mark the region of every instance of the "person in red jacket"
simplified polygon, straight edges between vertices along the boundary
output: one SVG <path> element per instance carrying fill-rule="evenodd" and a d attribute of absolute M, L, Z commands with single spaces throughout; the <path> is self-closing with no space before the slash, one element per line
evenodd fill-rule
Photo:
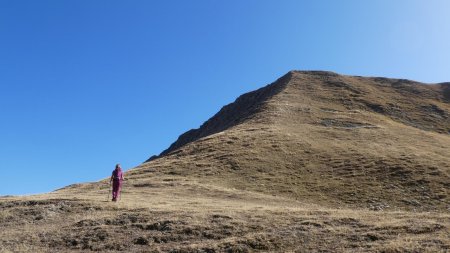
<path fill-rule="evenodd" d="M 122 182 L 124 179 L 124 177 L 121 166 L 120 164 L 117 164 L 115 168 L 115 170 L 113 170 L 110 180 L 110 184 L 112 181 L 113 186 L 112 193 L 112 201 L 117 201 L 118 197 L 119 199 L 122 183 Z"/>

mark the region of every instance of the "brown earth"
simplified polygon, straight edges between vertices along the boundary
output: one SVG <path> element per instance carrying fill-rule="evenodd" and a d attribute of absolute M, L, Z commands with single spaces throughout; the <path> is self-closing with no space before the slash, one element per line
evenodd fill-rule
<path fill-rule="evenodd" d="M 0 198 L 1 252 L 123 251 L 128 252 L 420 252 L 450 252 L 450 83 L 424 84 L 408 80 L 349 76 L 320 71 L 292 71 L 275 82 L 259 90 L 242 95 L 233 103 L 226 106 L 198 129 L 188 131 L 160 155 L 127 172 L 122 200 L 115 204 L 107 202 L 108 186 L 107 181 L 74 185 L 43 195 Z"/>

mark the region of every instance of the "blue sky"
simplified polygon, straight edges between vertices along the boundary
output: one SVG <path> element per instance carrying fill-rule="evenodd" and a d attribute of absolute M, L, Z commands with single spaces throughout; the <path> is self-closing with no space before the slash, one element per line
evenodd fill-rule
<path fill-rule="evenodd" d="M 98 180 L 108 176 L 118 161 L 127 169 L 135 166 L 166 148 L 183 132 L 199 126 L 226 104 L 232 102 L 239 95 L 266 85 L 290 70 L 328 70 L 346 74 L 406 78 L 430 83 L 450 81 L 450 2 L 445 0 L 345 1 L 233 0 L 152 1 L 28 0 L 0 0 L 0 152 L 1 174 L 0 195 L 47 192 L 72 183 Z"/>

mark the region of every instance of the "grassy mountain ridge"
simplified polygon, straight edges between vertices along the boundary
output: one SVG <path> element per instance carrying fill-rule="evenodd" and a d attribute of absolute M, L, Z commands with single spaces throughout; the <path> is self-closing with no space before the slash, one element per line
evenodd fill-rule
<path fill-rule="evenodd" d="M 197 129 L 190 130 L 183 134 L 167 149 L 162 152 L 159 156 L 163 156 L 179 148 L 187 143 L 192 142 L 206 136 L 223 131 L 229 128 L 239 124 L 256 114 L 262 109 L 261 106 L 274 95 L 282 90 L 283 88 L 289 81 L 291 74 L 289 73 L 267 86 L 240 96 L 236 100 L 236 101 L 223 107 L 219 112 L 204 123 Z M 152 160 L 151 158 L 146 161 Z M 157 157 L 153 157 L 154 160 Z"/>
<path fill-rule="evenodd" d="M 183 134 L 167 149 L 162 152 L 161 157 L 188 143 L 209 135 L 223 131 L 242 122 L 258 113 L 264 103 L 275 95 L 284 90 L 290 85 L 296 85 L 292 79 L 302 75 L 309 75 L 324 82 L 328 89 L 339 88 L 350 92 L 345 94 L 337 93 L 343 96 L 340 102 L 348 108 L 361 108 L 385 114 L 404 123 L 413 125 L 415 122 L 408 122 L 409 116 L 404 114 L 418 109 L 420 118 L 416 120 L 421 122 L 418 128 L 446 133 L 450 132 L 448 106 L 444 109 L 433 103 L 427 103 L 426 99 L 441 103 L 449 103 L 450 83 L 446 83 L 431 85 L 422 84 L 418 82 L 402 79 L 393 79 L 378 77 L 371 78 L 357 77 L 347 77 L 347 83 L 344 77 L 332 72 L 320 71 L 291 71 L 273 83 L 257 90 L 240 96 L 236 101 L 223 107 L 218 113 L 208 120 L 197 129 L 193 129 Z M 327 93 L 322 94 L 315 93 L 316 97 L 325 100 L 330 99 L 334 95 Z M 421 108 L 408 108 L 415 102 L 422 102 Z M 364 95 L 378 93 L 382 96 L 370 96 L 367 100 L 361 99 Z M 431 120 L 434 125 L 427 127 L 424 123 Z M 422 101 L 409 101 L 411 97 Z M 440 125 L 439 129 L 432 129 L 436 125 Z M 323 87 L 316 87 L 323 92 Z M 444 120 L 440 123 L 436 118 Z"/>

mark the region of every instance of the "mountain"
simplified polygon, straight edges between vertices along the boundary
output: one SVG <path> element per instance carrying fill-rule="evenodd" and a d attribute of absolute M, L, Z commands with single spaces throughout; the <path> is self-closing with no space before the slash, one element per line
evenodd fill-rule
<path fill-rule="evenodd" d="M 298 101 L 308 97 L 316 103 L 325 103 L 331 106 L 343 107 L 347 110 L 365 110 L 380 113 L 404 124 L 426 130 L 432 130 L 441 133 L 450 133 L 448 106 L 441 104 L 450 102 L 450 83 L 445 83 L 434 85 L 428 85 L 404 79 L 372 78 L 341 76 L 332 72 L 318 71 L 292 71 L 273 83 L 258 90 L 242 95 L 234 102 L 222 108 L 219 112 L 206 122 L 198 129 L 193 129 L 181 135 L 176 142 L 159 155 L 163 156 L 188 143 L 209 135 L 220 132 L 239 124 L 259 114 L 270 113 L 270 108 L 263 108 L 263 105 L 271 100 L 276 100 L 280 102 L 284 100 Z M 290 98 L 278 96 L 274 98 L 274 96 L 282 92 L 291 93 Z M 414 102 L 423 103 L 418 108 Z M 433 103 L 439 102 L 444 109 Z M 297 113 L 296 117 L 302 117 L 301 113 Z M 303 94 L 299 91 L 308 92 Z"/>
<path fill-rule="evenodd" d="M 391 208 L 431 210 L 444 210 L 449 208 L 450 170 L 450 110 L 449 83 L 429 85 L 408 80 L 338 75 L 330 72 L 316 71 L 291 71 L 273 83 L 261 89 L 242 95 L 234 102 L 224 107 L 198 129 L 191 130 L 181 135 L 169 148 L 131 173 L 143 177 L 141 172 L 150 167 L 182 176 L 192 175 L 223 186 L 285 196 L 289 198 L 317 203 L 332 207 L 337 205 L 375 208 Z M 166 164 L 177 164 L 169 168 Z"/>
<path fill-rule="evenodd" d="M 291 71 L 271 84 L 239 97 L 199 127 L 182 134 L 170 147 L 138 166 L 126 172 L 122 200 L 118 203 L 108 202 L 108 179 L 97 182 L 71 185 L 50 193 L 30 196 L 0 198 L 2 234 L 0 248 L 8 252 L 61 252 L 70 251 L 147 252 L 443 252 L 450 250 L 450 108 L 450 83 L 427 84 L 401 79 L 341 75 L 323 71 Z"/>

